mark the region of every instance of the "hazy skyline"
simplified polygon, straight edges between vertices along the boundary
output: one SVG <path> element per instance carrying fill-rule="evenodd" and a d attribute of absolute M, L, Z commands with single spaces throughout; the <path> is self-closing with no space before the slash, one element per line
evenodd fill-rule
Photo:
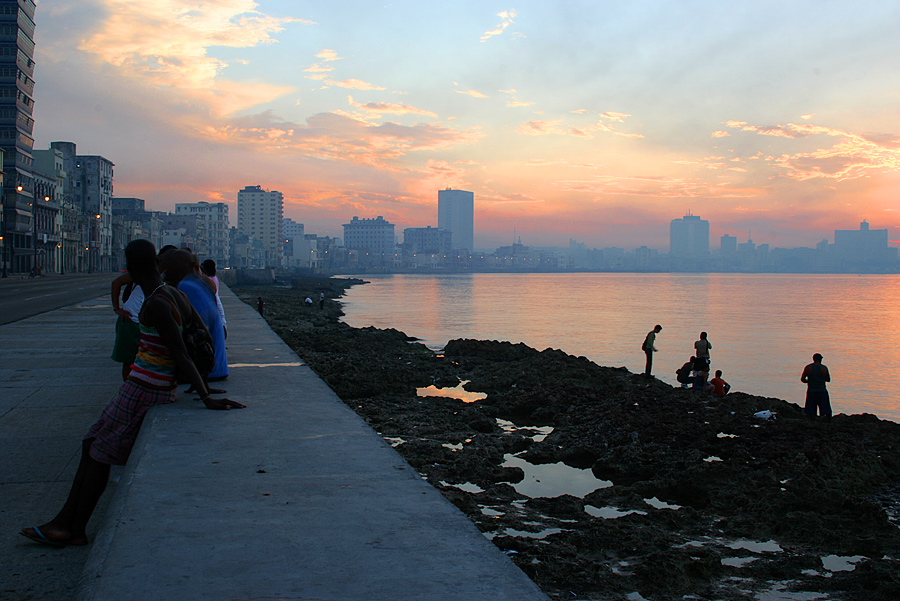
<path fill-rule="evenodd" d="M 234 220 L 237 190 L 258 184 L 285 194 L 285 216 L 306 224 L 306 232 L 339 236 L 348 218 L 382 215 L 400 229 L 437 224 L 437 191 L 449 186 L 475 192 L 475 247 L 491 248 L 512 242 L 514 227 L 525 245 L 565 246 L 570 236 L 590 246 L 668 247 L 669 222 L 690 212 L 710 221 L 712 246 L 725 233 L 780 247 L 810 246 L 864 220 L 900 241 L 900 37 L 900 2 L 639 2 L 393 3 L 221 0 L 186 2 L 175 0 L 46 0 L 36 6 L 35 148 L 46 148 L 54 139 L 76 142 L 80 154 L 101 154 L 115 163 L 115 195 L 146 198 L 149 209 L 171 210 L 175 202 L 227 201 Z"/>

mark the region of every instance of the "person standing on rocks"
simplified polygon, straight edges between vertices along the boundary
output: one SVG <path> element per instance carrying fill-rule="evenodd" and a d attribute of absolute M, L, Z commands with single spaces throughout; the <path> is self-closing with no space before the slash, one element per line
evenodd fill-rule
<path fill-rule="evenodd" d="M 806 383 L 808 387 L 804 412 L 809 420 L 814 420 L 817 413 L 827 421 L 831 421 L 832 410 L 826 384 L 831 381 L 829 369 L 822 362 L 823 356 L 816 352 L 813 356 L 813 362 L 805 367 L 801 376 L 801 382 Z"/>
<path fill-rule="evenodd" d="M 708 373 L 710 369 L 710 351 L 712 346 L 708 339 L 708 335 L 705 331 L 700 333 L 700 339 L 693 344 L 696 351 L 695 355 L 697 359 L 696 365 L 705 367 L 704 371 Z"/>
<path fill-rule="evenodd" d="M 651 377 L 653 353 L 658 351 L 655 347 L 655 342 L 657 334 L 662 330 L 662 326 L 658 324 L 647 335 L 642 345 L 642 349 L 645 353 L 646 357 L 646 362 L 644 376 Z"/>

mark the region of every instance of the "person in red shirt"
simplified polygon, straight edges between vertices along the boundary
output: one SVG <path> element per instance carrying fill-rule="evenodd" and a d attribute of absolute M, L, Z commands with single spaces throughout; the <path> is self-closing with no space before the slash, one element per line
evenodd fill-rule
<path fill-rule="evenodd" d="M 710 380 L 710 383 L 713 387 L 713 393 L 715 396 L 722 397 L 726 395 L 730 390 L 731 386 L 722 378 L 722 370 L 716 370 L 714 378 Z"/>

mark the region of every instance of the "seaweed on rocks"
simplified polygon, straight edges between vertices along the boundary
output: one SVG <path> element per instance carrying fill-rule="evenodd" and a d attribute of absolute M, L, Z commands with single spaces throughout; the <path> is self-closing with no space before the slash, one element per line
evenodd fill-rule
<path fill-rule="evenodd" d="M 791 591 L 819 592 L 831 599 L 900 599 L 900 425 L 868 415 L 836 415 L 831 423 L 807 421 L 795 403 L 737 392 L 720 399 L 701 393 L 679 389 L 621 368 L 605 367 L 555 349 L 542 350 L 502 341 L 452 340 L 439 355 L 400 331 L 350 327 L 341 322 L 340 294 L 357 280 L 298 278 L 291 289 L 251 288 L 234 291 L 253 307 L 262 295 L 270 325 L 334 391 L 521 567 L 551 598 L 622 599 L 637 591 L 647 599 L 746 599 L 773 590 L 788 599 Z M 508 463 L 511 456 L 533 465 L 566 465 L 596 476 L 597 489 L 581 497 L 568 494 L 532 498 L 519 491 L 528 471 Z M 487 393 L 485 400 L 468 403 L 456 398 L 416 395 L 425 386 L 454 387 L 463 382 L 468 391 Z M 303 306 L 302 299 L 327 289 L 325 310 Z M 825 558 L 853 558 L 848 567 L 829 567 Z M 769 410 L 778 418 L 764 421 L 753 414 Z"/>

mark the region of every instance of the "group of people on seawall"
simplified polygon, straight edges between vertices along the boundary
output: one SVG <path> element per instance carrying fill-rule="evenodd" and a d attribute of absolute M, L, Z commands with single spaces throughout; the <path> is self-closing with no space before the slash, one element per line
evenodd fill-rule
<path fill-rule="evenodd" d="M 245 407 L 241 403 L 225 398 L 212 398 L 227 391 L 209 388 L 208 380 L 227 378 L 226 333 L 220 301 L 216 304 L 217 292 L 214 265 L 206 267 L 207 278 L 201 277 L 199 260 L 189 250 L 164 247 L 158 254 L 153 244 L 146 240 L 134 240 L 125 249 L 127 272 L 114 281 L 112 287 L 113 307 L 120 320 L 117 324 L 113 358 L 123 363 L 123 382 L 118 392 L 83 438 L 81 459 L 68 497 L 57 515 L 41 525 L 21 529 L 20 533 L 32 541 L 55 547 L 88 545 L 86 526 L 108 482 L 111 465 L 125 465 L 133 447 L 145 415 L 153 405 L 174 403 L 177 383 L 186 382 L 208 409 L 223 410 Z M 191 358 L 184 333 L 192 328 L 204 330 L 211 340 L 215 358 L 209 374 L 202 374 Z M 119 292 L 131 283 L 131 289 L 123 305 L 119 304 Z"/>
<path fill-rule="evenodd" d="M 731 386 L 722 378 L 723 370 L 716 370 L 714 378 L 709 379 L 712 345 L 708 338 L 708 333 L 704 331 L 695 343 L 693 356 L 675 372 L 677 381 L 685 388 L 711 393 L 718 397 L 723 397 L 729 393 Z M 832 411 L 827 385 L 831 380 L 829 369 L 822 363 L 823 357 L 820 353 L 814 353 L 813 362 L 804 367 L 800 380 L 808 385 L 804 412 L 809 419 L 814 419 L 818 415 L 827 421 L 831 421 Z M 652 376 L 653 354 L 657 352 L 656 343 L 657 335 L 663 330 L 662 326 L 658 324 L 646 335 L 641 347 L 646 356 L 644 376 L 648 377 Z"/>

